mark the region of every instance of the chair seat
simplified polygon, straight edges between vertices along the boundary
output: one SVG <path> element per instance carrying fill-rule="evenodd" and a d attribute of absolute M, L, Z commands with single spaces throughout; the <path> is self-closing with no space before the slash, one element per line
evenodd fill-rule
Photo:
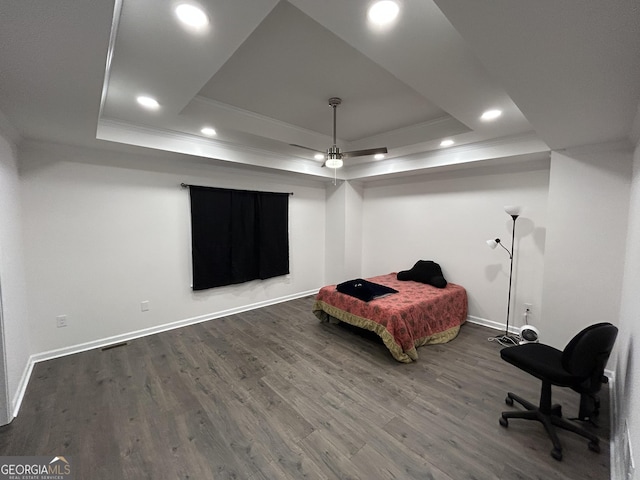
<path fill-rule="evenodd" d="M 565 369 L 562 364 L 562 358 L 563 352 L 548 345 L 536 343 L 527 344 L 503 348 L 500 353 L 502 359 L 539 379 L 550 381 L 552 384 L 560 386 L 571 386 L 579 384 L 583 379 L 572 374 Z"/>

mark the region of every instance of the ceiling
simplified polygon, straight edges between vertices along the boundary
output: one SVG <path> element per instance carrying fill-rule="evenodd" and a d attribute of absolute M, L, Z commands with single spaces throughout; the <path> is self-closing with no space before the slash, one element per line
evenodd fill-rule
<path fill-rule="evenodd" d="M 349 180 L 401 175 L 498 159 L 518 162 L 548 156 L 549 150 L 630 138 L 640 99 L 640 11 L 636 0 L 593 2 L 562 0 L 470 2 L 466 0 L 399 0 L 401 14 L 390 28 L 373 28 L 365 16 L 371 0 L 251 0 L 183 0 L 202 6 L 211 24 L 199 33 L 182 27 L 173 12 L 178 0 L 58 0 L 54 2 L 0 0 L 0 118 L 19 138 L 116 149 L 129 145 L 327 178 L 334 176 L 309 149 L 324 151 L 332 144 L 333 116 L 327 99 L 338 95 L 344 101 L 337 109 L 337 145 L 344 151 L 386 146 L 390 153 L 381 161 L 370 156 L 348 159 L 338 175 Z M 135 100 L 140 93 L 155 97 L 161 106 L 153 112 L 140 107 Z M 480 120 L 481 113 L 493 107 L 504 113 L 492 123 Z M 216 129 L 215 137 L 206 137 L 199 130 L 206 125 Z M 447 149 L 439 145 L 447 137 L 456 143 Z"/>

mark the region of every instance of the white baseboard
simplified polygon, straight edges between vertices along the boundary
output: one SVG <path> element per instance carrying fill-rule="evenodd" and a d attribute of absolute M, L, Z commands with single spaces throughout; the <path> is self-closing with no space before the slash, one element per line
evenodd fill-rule
<path fill-rule="evenodd" d="M 195 324 L 276 304 L 318 293 L 319 288 L 307 291 L 241 306 L 221 311 L 189 318 L 165 324 L 92 341 L 31 355 L 26 366 L 17 391 L 12 402 L 12 419 L 17 416 L 22 402 L 35 364 L 44 361 L 116 344 L 159 333 Z"/>
<path fill-rule="evenodd" d="M 30 357 L 24 370 L 20 380 L 16 394 L 13 399 L 11 403 L 11 417 L 10 421 L 17 417 L 24 396 L 33 370 L 34 364 L 32 357 Z"/>

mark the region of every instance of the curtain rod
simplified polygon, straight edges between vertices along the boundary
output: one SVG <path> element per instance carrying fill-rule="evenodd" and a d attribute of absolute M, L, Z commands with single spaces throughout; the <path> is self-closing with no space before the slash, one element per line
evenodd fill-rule
<path fill-rule="evenodd" d="M 202 186 L 186 184 L 187 183 L 181 183 L 180 185 L 182 189 L 187 188 L 193 186 L 207 188 L 214 188 L 227 190 L 246 191 L 250 191 L 248 190 L 228 189 L 227 188 L 217 187 Z M 295 194 L 292 192 L 259 192 L 262 193 L 286 193 L 289 195 L 293 196 Z"/>

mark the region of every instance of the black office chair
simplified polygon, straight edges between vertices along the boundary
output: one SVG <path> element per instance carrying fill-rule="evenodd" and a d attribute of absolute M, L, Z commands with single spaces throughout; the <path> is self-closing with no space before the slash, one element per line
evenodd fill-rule
<path fill-rule="evenodd" d="M 574 432 L 589 440 L 589 450 L 600 452 L 598 437 L 572 421 L 562 418 L 561 406 L 551 404 L 551 385 L 571 388 L 581 395 L 579 419 L 590 419 L 597 415 L 599 406 L 598 392 L 607 379 L 604 375 L 604 370 L 616 338 L 618 329 L 610 323 L 599 323 L 586 328 L 576 335 L 567 345 L 563 351 L 544 344 L 532 343 L 504 348 L 500 353 L 503 359 L 541 380 L 542 384 L 539 407 L 510 392 L 504 401 L 511 406 L 515 400 L 525 407 L 526 411 L 515 411 L 503 412 L 500 419 L 500 425 L 507 427 L 509 418 L 518 418 L 541 421 L 554 445 L 550 455 L 557 460 L 562 460 L 562 448 L 554 426 Z"/>

